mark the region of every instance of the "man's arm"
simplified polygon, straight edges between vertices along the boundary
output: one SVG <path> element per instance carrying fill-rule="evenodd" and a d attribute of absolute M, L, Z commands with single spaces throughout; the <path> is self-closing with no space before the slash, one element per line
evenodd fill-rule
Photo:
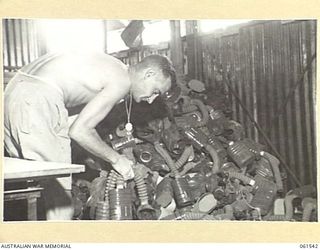
<path fill-rule="evenodd" d="M 125 179 L 129 179 L 128 175 L 132 175 L 132 171 L 130 166 L 131 162 L 123 156 L 116 152 L 101 139 L 95 128 L 108 114 L 115 104 L 129 92 L 130 86 L 130 82 L 123 81 L 116 84 L 110 84 L 106 87 L 86 105 L 72 125 L 69 132 L 70 137 L 75 140 L 78 144 L 91 153 L 105 161 L 110 162 L 117 171 L 124 176 Z"/>

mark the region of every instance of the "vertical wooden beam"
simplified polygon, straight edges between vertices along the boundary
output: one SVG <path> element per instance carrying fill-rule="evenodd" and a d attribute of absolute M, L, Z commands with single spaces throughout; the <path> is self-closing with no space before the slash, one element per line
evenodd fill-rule
<path fill-rule="evenodd" d="M 240 60 L 240 54 L 239 43 L 240 45 L 239 38 L 239 34 L 233 36 L 233 52 L 234 54 L 233 65 L 234 63 L 233 68 L 234 73 L 233 73 L 235 77 L 235 82 L 234 80 L 232 88 L 236 89 L 238 84 L 241 84 L 242 79 L 241 79 Z M 228 89 L 226 89 L 227 93 L 228 93 L 232 112 L 232 118 L 233 120 L 237 120 L 237 115 L 234 111 L 236 110 L 237 102 L 236 100 L 232 94 Z"/>
<path fill-rule="evenodd" d="M 188 71 L 187 73 L 189 78 L 195 78 L 199 80 L 202 80 L 202 54 L 201 43 L 198 34 L 198 21 L 194 20 L 187 20 L 186 23 L 186 33 L 187 49 Z"/>
<path fill-rule="evenodd" d="M 244 92 L 245 87 L 248 83 L 247 82 L 251 80 L 251 70 L 253 71 L 255 70 L 250 67 L 250 57 L 252 56 L 250 53 L 250 46 L 252 42 L 252 33 L 251 29 L 247 28 L 248 29 L 242 29 L 241 28 L 239 37 L 240 41 L 239 40 L 240 44 L 239 48 L 241 48 L 240 55 L 241 67 L 241 80 L 237 83 L 237 87 L 236 90 L 238 94 L 240 100 L 244 102 L 244 96 L 245 90 Z M 240 122 L 244 128 L 246 134 L 248 137 L 248 133 L 246 124 L 246 120 L 247 118 L 245 113 L 242 107 L 238 102 L 237 104 L 237 108 L 236 112 L 238 113 L 238 122 Z"/>
<path fill-rule="evenodd" d="M 284 96 L 287 96 L 290 90 L 291 85 L 293 81 L 292 69 L 293 65 L 292 54 L 292 32 L 294 32 L 293 28 L 291 23 L 286 26 L 284 37 L 285 41 L 284 46 L 285 55 L 284 53 L 284 71 L 285 75 L 284 90 Z M 295 168 L 296 166 L 294 157 L 295 155 L 294 149 L 295 145 L 294 136 L 292 116 L 292 111 L 294 111 L 292 107 L 292 101 L 287 104 L 285 108 L 285 114 L 284 118 L 287 142 L 286 141 L 287 153 L 287 157 L 288 157 L 287 161 L 293 172 L 298 176 Z M 295 187 L 293 181 L 289 177 L 288 182 L 290 188 Z"/>
<path fill-rule="evenodd" d="M 317 175 L 313 173 L 317 173 L 317 165 L 316 142 L 316 122 L 315 124 L 316 101 L 315 97 L 316 93 L 316 60 L 314 60 L 311 66 L 306 75 L 305 89 L 306 95 L 306 99 L 305 103 L 309 105 L 308 106 L 305 119 L 306 119 L 306 133 L 308 149 L 308 158 L 311 164 L 310 169 L 309 180 L 313 185 L 317 184 Z M 315 52 L 316 54 L 316 49 L 317 45 L 316 40 L 317 22 L 315 20 L 311 20 L 306 23 L 305 40 L 306 38 L 305 44 L 306 51 L 305 53 L 307 63 Z"/>
<path fill-rule="evenodd" d="M 305 133 L 302 132 L 302 124 L 305 120 L 305 113 L 301 113 L 301 106 L 302 86 L 299 86 L 296 90 L 293 96 L 294 108 L 294 114 L 293 119 L 295 131 L 295 162 L 297 166 L 296 169 L 299 174 L 299 178 L 302 183 L 305 184 L 304 180 L 306 176 L 306 172 L 308 171 L 308 167 L 307 162 L 304 157 L 303 152 L 304 149 L 303 144 L 305 140 Z M 296 25 L 295 29 L 295 33 L 294 37 L 295 37 L 293 45 L 293 52 L 292 50 L 294 61 L 294 70 L 293 68 L 294 76 L 294 83 L 297 82 L 300 77 L 302 70 L 301 59 L 300 55 L 301 39 L 301 27 L 302 23 L 301 22 Z"/>
<path fill-rule="evenodd" d="M 171 38 L 170 45 L 171 55 L 171 59 L 176 70 L 177 74 L 178 77 L 183 75 L 183 59 L 182 46 L 180 28 L 180 21 L 178 20 L 170 20 Z"/>
<path fill-rule="evenodd" d="M 187 51 L 187 57 L 188 67 L 188 71 L 186 72 L 189 78 L 195 78 L 195 61 L 194 40 L 194 21 L 192 20 L 187 20 L 186 23 L 186 33 Z"/>
<path fill-rule="evenodd" d="M 195 24 L 195 49 L 194 47 L 196 58 L 195 56 L 196 62 L 195 60 L 196 74 L 196 78 L 201 81 L 203 81 L 203 64 L 202 45 L 202 40 L 199 35 L 200 28 L 199 25 L 200 25 L 199 21 L 196 21 Z M 207 85 L 206 87 L 208 87 Z"/>
<path fill-rule="evenodd" d="M 251 60 L 249 60 L 249 68 L 248 73 L 251 77 L 246 79 L 249 81 L 251 85 L 251 95 L 249 92 L 250 100 L 248 106 L 251 106 L 251 110 L 255 121 L 258 121 L 258 97 L 259 93 L 258 92 L 259 86 L 257 86 L 259 82 L 260 71 L 254 67 L 258 65 L 259 61 L 259 59 L 261 60 L 261 55 L 260 58 L 259 57 L 258 52 L 255 48 L 258 44 L 258 40 L 254 33 L 254 30 L 251 30 L 251 42 L 247 44 L 249 45 L 248 53 L 250 53 L 248 59 L 251 58 Z M 257 142 L 259 142 L 259 133 L 257 128 L 248 120 L 250 123 L 252 128 L 251 131 L 251 138 Z M 250 81 L 248 80 L 251 79 Z"/>
<path fill-rule="evenodd" d="M 27 198 L 27 202 L 28 206 L 27 211 L 27 216 L 29 221 L 36 221 L 37 219 L 37 198 L 35 197 L 29 197 L 31 198 Z"/>
<path fill-rule="evenodd" d="M 283 29 L 281 22 L 278 20 L 276 24 L 275 24 L 272 36 L 273 41 L 274 69 L 274 77 L 273 75 L 274 85 L 274 107 L 275 113 L 274 111 L 273 117 L 278 116 L 278 112 L 280 109 L 283 99 L 285 98 L 283 90 L 284 74 L 283 72 L 284 68 L 282 64 L 283 60 L 284 53 L 283 42 L 284 38 L 282 29 Z M 275 127 L 275 137 L 277 141 L 279 153 L 287 160 L 287 151 L 285 133 L 285 129 L 284 125 L 283 116 L 279 116 L 276 120 L 272 118 L 273 123 L 270 125 Z"/>
<path fill-rule="evenodd" d="M 310 93 L 310 97 L 312 97 L 312 99 L 310 99 L 310 106 L 312 107 L 311 114 L 311 124 L 312 142 L 310 146 L 312 147 L 312 159 L 313 163 L 312 165 L 313 169 L 312 173 L 317 173 L 317 161 L 316 140 L 316 121 L 315 117 L 316 113 L 316 92 L 317 78 L 316 74 L 317 70 L 316 61 L 313 61 L 312 66 L 312 68 L 310 72 L 308 72 L 308 78 L 310 81 L 310 87 L 309 85 Z M 311 51 L 311 57 L 315 52 L 316 54 L 317 46 L 317 25 L 318 25 L 316 20 L 313 20 L 308 23 L 308 30 L 310 30 L 310 39 L 311 47 L 310 45 Z M 317 176 L 318 175 L 314 174 L 312 176 L 312 180 L 314 184 L 317 184 Z"/>

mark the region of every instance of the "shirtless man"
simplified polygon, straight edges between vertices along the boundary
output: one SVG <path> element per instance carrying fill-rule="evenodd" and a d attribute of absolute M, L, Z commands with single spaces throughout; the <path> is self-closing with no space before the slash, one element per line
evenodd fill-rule
<path fill-rule="evenodd" d="M 165 57 L 157 55 L 152 55 L 145 58 L 138 64 L 128 67 L 120 61 L 109 55 L 96 53 L 88 55 L 78 54 L 46 55 L 23 67 L 9 83 L 4 94 L 4 125 L 5 131 L 4 136 L 5 148 L 11 157 L 34 160 L 71 163 L 71 155 L 70 138 L 74 140 L 85 149 L 99 158 L 112 164 L 113 168 L 121 174 L 125 180 L 133 178 L 132 162 L 124 156 L 115 151 L 100 138 L 95 128 L 99 122 L 105 118 L 113 107 L 128 95 L 132 95 L 136 102 L 145 101 L 152 103 L 157 96 L 166 92 L 171 86 L 171 82 L 175 76 L 171 62 Z M 72 219 L 73 211 L 70 199 L 70 190 L 64 186 L 63 181 L 58 180 L 43 183 L 47 220 Z M 84 104 L 86 104 L 69 129 L 68 122 L 68 113 L 66 109 Z"/>

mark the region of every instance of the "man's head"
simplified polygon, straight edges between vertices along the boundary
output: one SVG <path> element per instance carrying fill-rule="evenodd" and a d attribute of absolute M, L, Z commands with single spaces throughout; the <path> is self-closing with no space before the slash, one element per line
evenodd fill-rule
<path fill-rule="evenodd" d="M 175 83 L 176 79 L 175 71 L 170 60 L 167 57 L 158 55 L 151 55 L 146 57 L 140 62 L 134 66 L 130 67 L 130 79 L 132 84 L 131 89 L 133 97 L 136 102 L 147 101 L 150 105 L 156 97 L 166 92 L 170 89 L 171 85 Z"/>

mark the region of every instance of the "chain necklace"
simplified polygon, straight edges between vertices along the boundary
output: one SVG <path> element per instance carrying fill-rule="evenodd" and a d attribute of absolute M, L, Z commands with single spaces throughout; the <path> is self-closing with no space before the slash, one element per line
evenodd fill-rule
<path fill-rule="evenodd" d="M 132 134 L 133 126 L 131 122 L 130 122 L 132 107 L 132 94 L 130 90 L 129 94 L 129 98 L 127 97 L 125 100 L 125 105 L 127 117 L 127 122 L 125 126 L 125 130 L 126 130 L 128 136 Z M 128 104 L 128 99 L 129 99 L 129 103 Z"/>

